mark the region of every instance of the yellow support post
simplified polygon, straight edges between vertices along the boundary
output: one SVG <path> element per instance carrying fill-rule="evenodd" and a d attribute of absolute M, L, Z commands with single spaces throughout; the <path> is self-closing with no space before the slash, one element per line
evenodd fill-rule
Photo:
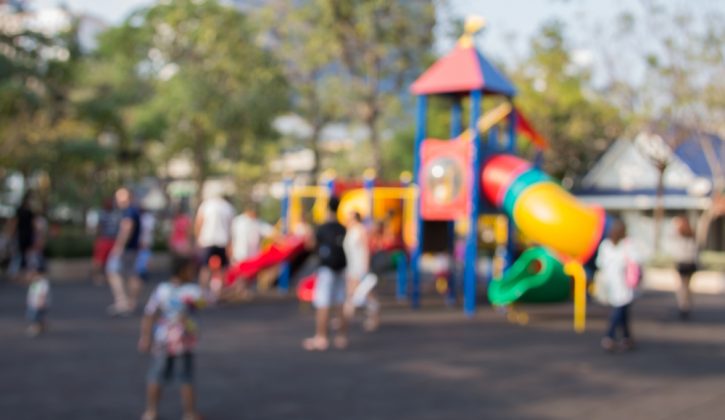
<path fill-rule="evenodd" d="M 586 273 L 581 263 L 577 262 L 569 262 L 564 267 L 564 272 L 574 279 L 574 328 L 575 332 L 580 333 L 584 332 L 586 325 Z"/>

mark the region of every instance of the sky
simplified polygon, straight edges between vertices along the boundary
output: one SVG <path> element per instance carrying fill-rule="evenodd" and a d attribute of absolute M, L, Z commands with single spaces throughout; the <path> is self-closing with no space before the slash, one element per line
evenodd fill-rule
<path fill-rule="evenodd" d="M 141 6 L 151 3 L 149 0 L 62 0 L 62 3 L 66 4 L 72 11 L 80 11 L 95 15 L 111 23 L 117 23 L 121 21 L 133 10 Z M 58 5 L 61 1 L 57 0 L 29 0 L 28 2 L 34 7 L 50 7 Z"/>
<path fill-rule="evenodd" d="M 498 61 L 511 65 L 527 55 L 529 40 L 544 23 L 553 19 L 558 19 L 564 22 L 573 48 L 578 51 L 580 57 L 583 61 L 590 60 L 601 40 L 597 38 L 597 27 L 604 29 L 611 25 L 617 15 L 624 11 L 637 11 L 638 0 L 435 0 L 443 6 L 439 7 L 439 21 L 444 22 L 449 18 L 454 16 L 481 15 L 489 22 L 483 34 L 477 37 L 477 42 L 483 53 Z M 118 23 L 135 9 L 153 2 L 152 0 L 29 0 L 36 7 L 47 7 L 54 6 L 62 2 L 69 6 L 71 10 L 86 12 L 97 16 L 110 23 Z M 668 6 L 697 10 L 714 8 L 725 14 L 725 1 L 711 0 L 664 0 Z M 451 29 L 442 23 L 436 30 L 436 51 L 442 54 L 451 48 L 456 40 L 446 35 Z"/>

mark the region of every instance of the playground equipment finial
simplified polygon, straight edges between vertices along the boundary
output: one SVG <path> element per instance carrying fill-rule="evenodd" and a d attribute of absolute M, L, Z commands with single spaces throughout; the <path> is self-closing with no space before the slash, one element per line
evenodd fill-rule
<path fill-rule="evenodd" d="M 467 17 L 464 24 L 464 34 L 459 38 L 458 43 L 459 47 L 468 48 L 473 46 L 473 39 L 474 35 L 485 27 L 487 22 L 484 17 L 473 15 Z"/>

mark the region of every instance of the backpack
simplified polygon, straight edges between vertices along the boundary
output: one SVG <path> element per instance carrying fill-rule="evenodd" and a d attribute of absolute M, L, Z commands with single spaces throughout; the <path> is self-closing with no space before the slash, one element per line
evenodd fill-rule
<path fill-rule="evenodd" d="M 641 281 L 642 277 L 642 271 L 640 266 L 634 261 L 628 259 L 626 262 L 625 273 L 625 281 L 628 287 L 632 289 L 636 289 L 639 285 Z"/>
<path fill-rule="evenodd" d="M 329 268 L 335 271 L 343 270 L 347 265 L 346 257 L 344 252 L 343 243 L 346 231 L 344 227 L 338 223 L 327 223 L 320 227 L 318 234 L 318 253 L 321 265 Z"/>
<path fill-rule="evenodd" d="M 630 289 L 637 289 L 641 282 L 642 278 L 642 270 L 639 264 L 635 261 L 629 258 L 626 258 L 625 263 L 625 282 Z M 627 246 L 633 246 L 628 241 Z"/>

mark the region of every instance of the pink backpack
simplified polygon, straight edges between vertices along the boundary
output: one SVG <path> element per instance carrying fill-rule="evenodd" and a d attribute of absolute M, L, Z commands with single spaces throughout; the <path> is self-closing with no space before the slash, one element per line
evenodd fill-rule
<path fill-rule="evenodd" d="M 626 268 L 625 278 L 627 286 L 633 289 L 637 288 L 641 280 L 641 268 L 636 262 L 632 261 L 628 261 Z"/>
<path fill-rule="evenodd" d="M 626 259 L 625 276 L 625 281 L 628 287 L 632 289 L 636 289 L 639 285 L 641 281 L 642 277 L 642 271 L 640 266 L 637 262 L 628 258 Z M 631 243 L 628 242 L 627 245 L 631 247 Z"/>

